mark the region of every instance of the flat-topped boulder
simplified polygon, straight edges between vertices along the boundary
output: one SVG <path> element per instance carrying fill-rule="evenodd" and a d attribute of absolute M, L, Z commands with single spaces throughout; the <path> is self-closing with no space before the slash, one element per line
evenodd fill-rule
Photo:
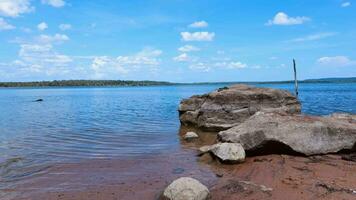
<path fill-rule="evenodd" d="M 223 88 L 222 88 L 208 94 L 200 95 L 196 95 L 181 101 L 179 108 L 180 120 L 183 125 L 192 125 L 202 129 L 214 131 L 225 130 L 240 124 L 260 110 L 273 111 L 281 111 L 292 114 L 296 113 L 300 113 L 301 107 L 300 103 L 292 94 L 287 91 L 283 90 L 267 88 L 261 88 L 241 84 Z"/>
<path fill-rule="evenodd" d="M 342 150 L 356 150 L 356 115 L 344 114 L 335 114 L 323 117 L 299 115 L 292 115 L 285 113 L 280 113 L 258 112 L 243 123 L 230 129 L 218 133 L 219 141 L 226 142 L 240 143 L 246 151 L 252 151 L 260 149 L 266 151 L 269 149 L 262 149 L 269 143 L 273 141 L 274 145 L 268 147 L 271 148 L 278 146 L 277 144 L 284 145 L 290 148 L 294 151 L 306 155 L 312 155 L 319 154 L 336 153 Z"/>

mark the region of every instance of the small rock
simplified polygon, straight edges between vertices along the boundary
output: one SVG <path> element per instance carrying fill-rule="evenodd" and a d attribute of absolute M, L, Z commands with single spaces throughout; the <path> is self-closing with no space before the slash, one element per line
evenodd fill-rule
<path fill-rule="evenodd" d="M 195 132 L 188 132 L 184 135 L 184 139 L 186 140 L 195 139 L 199 137 Z"/>
<path fill-rule="evenodd" d="M 210 151 L 223 162 L 231 163 L 235 163 L 242 162 L 245 160 L 245 152 L 241 144 L 237 143 L 221 143 L 214 145 L 214 146 Z"/>
<path fill-rule="evenodd" d="M 188 177 L 182 177 L 172 182 L 164 191 L 161 199 L 170 200 L 206 200 L 210 197 L 208 188 L 195 179 Z"/>

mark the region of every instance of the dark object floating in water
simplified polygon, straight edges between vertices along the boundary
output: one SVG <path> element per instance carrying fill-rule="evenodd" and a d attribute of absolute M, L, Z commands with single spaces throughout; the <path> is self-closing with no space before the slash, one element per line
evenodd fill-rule
<path fill-rule="evenodd" d="M 35 102 L 42 102 L 44 100 L 42 99 L 39 99 L 35 100 Z"/>

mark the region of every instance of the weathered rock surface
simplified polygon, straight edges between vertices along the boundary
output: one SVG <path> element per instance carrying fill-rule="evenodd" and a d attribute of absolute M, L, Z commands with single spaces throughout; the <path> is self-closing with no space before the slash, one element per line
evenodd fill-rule
<path fill-rule="evenodd" d="M 245 159 L 245 152 L 241 144 L 237 143 L 219 143 L 214 145 L 213 145 L 210 150 L 211 153 L 218 158 L 223 162 L 230 163 L 234 163 L 243 162 Z"/>
<path fill-rule="evenodd" d="M 209 189 L 197 180 L 189 177 L 182 177 L 172 182 L 164 191 L 162 197 L 162 199 L 167 200 L 205 200 L 209 198 Z"/>
<path fill-rule="evenodd" d="M 184 135 L 184 139 L 186 140 L 190 140 L 195 139 L 199 137 L 195 132 L 188 132 Z"/>
<path fill-rule="evenodd" d="M 271 142 L 276 142 L 290 147 L 293 151 L 308 155 L 334 153 L 344 150 L 348 150 L 355 149 L 356 137 L 356 115 L 340 114 L 335 114 L 330 116 L 324 117 L 297 115 L 291 115 L 284 113 L 278 113 L 258 112 L 243 123 L 228 130 L 219 132 L 218 136 L 221 141 L 228 142 L 240 143 L 246 151 L 256 150 Z"/>
<path fill-rule="evenodd" d="M 300 113 L 300 104 L 296 98 L 287 91 L 267 88 L 259 88 L 246 85 L 234 85 L 227 88 L 220 89 L 209 94 L 192 96 L 191 98 L 183 100 L 180 104 L 179 109 L 181 123 L 185 125 L 193 125 L 203 129 L 215 131 L 218 130 L 226 130 L 243 122 L 258 111 L 262 110 L 275 111 L 283 111 L 289 113 Z"/>

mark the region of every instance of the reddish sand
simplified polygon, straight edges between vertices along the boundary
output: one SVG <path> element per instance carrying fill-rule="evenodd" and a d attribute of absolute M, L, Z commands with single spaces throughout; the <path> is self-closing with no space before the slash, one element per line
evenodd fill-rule
<path fill-rule="evenodd" d="M 270 155 L 250 157 L 242 164 L 232 165 L 221 165 L 207 154 L 202 157 L 197 157 L 194 148 L 208 143 L 212 143 L 215 137 L 214 135 L 206 135 L 197 142 L 189 143 L 182 141 L 183 149 L 173 152 L 132 159 L 89 160 L 71 164 L 59 164 L 52 167 L 43 175 L 34 178 L 28 182 L 18 185 L 12 190 L 5 191 L 7 199 L 30 200 L 109 200 L 113 199 L 126 200 L 157 199 L 165 187 L 176 178 L 184 176 L 189 176 L 197 179 L 209 187 L 213 200 L 245 199 L 249 200 L 256 199 L 287 200 L 302 199 L 356 199 L 356 162 L 343 160 L 340 155 L 330 155 L 307 157 L 302 157 L 283 155 Z"/>

